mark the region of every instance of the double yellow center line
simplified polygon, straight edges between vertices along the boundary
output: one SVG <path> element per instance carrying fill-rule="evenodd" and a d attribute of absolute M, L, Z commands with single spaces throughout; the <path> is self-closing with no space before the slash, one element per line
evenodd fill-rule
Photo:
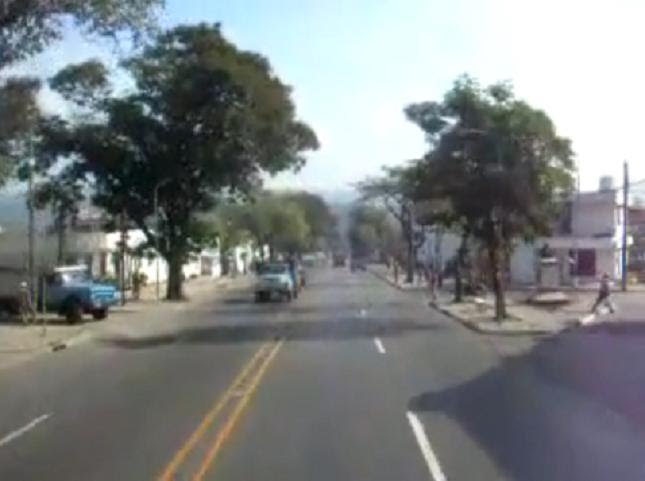
<path fill-rule="evenodd" d="M 231 407 L 230 413 L 215 436 L 204 458 L 192 478 L 193 481 L 202 481 L 221 449 L 233 432 L 244 410 L 248 405 L 265 373 L 284 343 L 284 339 L 274 342 L 268 342 L 262 345 L 245 365 L 233 381 L 204 417 L 198 426 L 169 462 L 162 474 L 158 477 L 158 481 L 172 481 L 176 480 L 177 473 L 191 453 L 208 432 L 220 413 L 227 407 Z"/>

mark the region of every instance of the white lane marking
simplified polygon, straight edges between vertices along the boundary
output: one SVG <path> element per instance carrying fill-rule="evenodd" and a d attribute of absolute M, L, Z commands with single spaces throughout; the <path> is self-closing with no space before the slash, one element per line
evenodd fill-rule
<path fill-rule="evenodd" d="M 43 414 L 30 422 L 24 426 L 8 434 L 0 440 L 0 448 L 8 444 L 17 438 L 21 436 L 41 423 L 47 419 L 52 415 L 49 414 Z"/>
<path fill-rule="evenodd" d="M 432 449 L 429 441 L 426 435 L 424 427 L 418 417 L 413 413 L 408 411 L 406 414 L 410 425 L 415 436 L 417 442 L 428 467 L 433 480 L 436 481 L 446 481 L 446 477 L 441 468 L 438 459 Z"/>
<path fill-rule="evenodd" d="M 381 354 L 385 354 L 386 352 L 385 348 L 380 338 L 376 337 L 374 339 L 374 344 L 375 344 L 377 349 Z"/>

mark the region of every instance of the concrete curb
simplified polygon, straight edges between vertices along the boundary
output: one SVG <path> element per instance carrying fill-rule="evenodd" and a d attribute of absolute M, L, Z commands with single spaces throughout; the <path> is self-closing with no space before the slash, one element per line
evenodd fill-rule
<path fill-rule="evenodd" d="M 529 330 L 523 329 L 503 331 L 490 330 L 483 328 L 477 323 L 469 321 L 458 316 L 449 310 L 442 307 L 436 303 L 430 300 L 428 307 L 437 311 L 458 322 L 466 328 L 480 335 L 509 337 L 546 336 L 569 330 L 581 323 L 573 323 L 560 329 L 555 331 L 547 329 L 539 329 Z M 404 292 L 408 291 L 391 281 L 388 277 L 368 268 L 368 272 L 393 287 Z"/>
<path fill-rule="evenodd" d="M 569 328 L 568 326 L 561 330 L 556 331 L 545 329 L 537 329 L 531 330 L 521 329 L 515 330 L 499 331 L 482 328 L 479 324 L 460 317 L 456 315 L 448 309 L 443 308 L 435 303 L 429 302 L 428 306 L 455 320 L 468 329 L 478 334 L 490 336 L 516 337 L 527 336 L 545 336 L 558 333 Z"/>
<path fill-rule="evenodd" d="M 424 291 L 426 288 L 423 286 L 413 286 L 409 288 L 405 288 L 398 284 L 394 282 L 387 276 L 382 275 L 378 272 L 367 267 L 366 271 L 387 283 L 391 286 L 403 292 L 417 292 Z"/>
<path fill-rule="evenodd" d="M 391 286 L 401 291 L 403 291 L 403 290 L 399 285 L 395 283 L 386 276 L 385 276 L 367 266 L 366 270 L 375 277 L 385 282 Z"/>

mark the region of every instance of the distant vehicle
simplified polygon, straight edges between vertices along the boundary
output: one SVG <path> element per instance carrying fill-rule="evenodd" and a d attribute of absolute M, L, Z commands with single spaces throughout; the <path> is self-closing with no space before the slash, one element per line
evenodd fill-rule
<path fill-rule="evenodd" d="M 365 271 L 366 269 L 366 263 L 365 259 L 361 258 L 352 258 L 350 264 L 350 270 L 353 271 L 358 271 L 356 270 Z"/>
<path fill-rule="evenodd" d="M 301 261 L 305 267 L 318 267 L 327 265 L 328 259 L 327 255 L 321 251 L 314 252 L 310 252 L 302 255 Z"/>
<path fill-rule="evenodd" d="M 37 292 L 38 308 L 42 308 L 43 298 L 47 311 L 55 312 L 64 317 L 71 323 L 77 323 L 82 321 L 83 314 L 90 314 L 97 320 L 107 318 L 109 307 L 118 303 L 120 299 L 119 293 L 114 285 L 98 283 L 91 278 L 85 265 L 55 267 L 39 283 L 39 291 Z M 21 271 L 11 271 L 7 269 L 1 269 L 0 276 L 2 287 L 0 294 L 0 307 L 9 312 L 16 313 L 20 311 L 21 286 L 25 280 L 25 273 Z"/>
<path fill-rule="evenodd" d="M 259 266 L 257 274 L 257 279 L 254 290 L 255 294 L 255 302 L 261 302 L 268 301 L 274 296 L 290 301 L 296 296 L 296 289 L 289 271 L 289 267 L 287 263 L 270 263 Z"/>
<path fill-rule="evenodd" d="M 315 255 L 313 254 L 304 254 L 302 257 L 302 264 L 307 267 L 313 267 L 316 265 L 317 259 Z"/>
<path fill-rule="evenodd" d="M 333 266 L 336 267 L 345 267 L 346 263 L 346 255 L 342 253 L 335 253 L 333 256 Z"/>

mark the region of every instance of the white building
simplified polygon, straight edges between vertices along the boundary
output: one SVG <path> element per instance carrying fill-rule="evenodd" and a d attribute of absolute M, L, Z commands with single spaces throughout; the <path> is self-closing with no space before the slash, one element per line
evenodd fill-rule
<path fill-rule="evenodd" d="M 599 191 L 578 193 L 570 200 L 557 224 L 551 237 L 539 239 L 533 243 L 520 242 L 515 247 L 510 260 L 508 280 L 513 285 L 532 285 L 537 284 L 541 253 L 547 246 L 552 255 L 556 258 L 559 272 L 559 284 L 564 285 L 596 281 L 604 271 L 617 281 L 622 275 L 621 260 L 622 238 L 625 226 L 618 192 L 613 187 L 609 178 L 602 178 Z M 426 263 L 431 259 L 437 259 L 443 267 L 455 256 L 460 242 L 459 236 L 448 231 L 441 232 L 433 228 L 425 228 L 424 233 L 424 240 L 417 252 L 417 260 Z M 629 237 L 628 245 L 632 243 Z"/>
<path fill-rule="evenodd" d="M 446 263 L 452 260 L 456 255 L 461 241 L 460 236 L 444 228 L 430 227 L 418 230 L 422 233 L 422 239 L 420 246 L 417 250 L 417 261 L 424 265 L 431 266 L 441 266 L 442 271 L 446 267 Z"/>
<path fill-rule="evenodd" d="M 621 279 L 622 273 L 621 257 L 622 239 L 625 230 L 625 223 L 623 217 L 623 209 L 620 203 L 619 194 L 613 187 L 609 178 L 602 178 L 599 191 L 577 193 L 569 202 L 551 237 L 541 239 L 532 245 L 523 245 L 517 248 L 512 258 L 510 276 L 513 283 L 523 284 L 536 282 L 540 255 L 543 250 L 548 250 L 557 260 L 560 284 L 567 285 L 596 281 L 601 274 L 606 272 L 615 280 Z M 630 237 L 627 244 L 631 244 Z"/>
<path fill-rule="evenodd" d="M 121 232 L 84 231 L 77 229 L 68 234 L 66 249 L 67 254 L 66 263 L 82 263 L 88 265 L 93 276 L 101 278 L 118 278 L 121 258 L 120 244 L 121 240 Z M 145 235 L 140 229 L 129 229 L 126 233 L 126 243 L 128 252 L 125 257 L 126 266 L 125 270 L 126 284 L 130 283 L 131 277 L 136 271 L 146 277 L 148 283 L 165 282 L 168 276 L 168 266 L 165 260 L 151 249 L 147 250 L 144 255 L 133 255 L 132 252 L 147 242 Z M 188 279 L 202 276 L 217 277 L 221 275 L 219 252 L 214 249 L 205 249 L 200 252 L 191 254 L 188 261 L 182 267 L 184 277 Z"/>

